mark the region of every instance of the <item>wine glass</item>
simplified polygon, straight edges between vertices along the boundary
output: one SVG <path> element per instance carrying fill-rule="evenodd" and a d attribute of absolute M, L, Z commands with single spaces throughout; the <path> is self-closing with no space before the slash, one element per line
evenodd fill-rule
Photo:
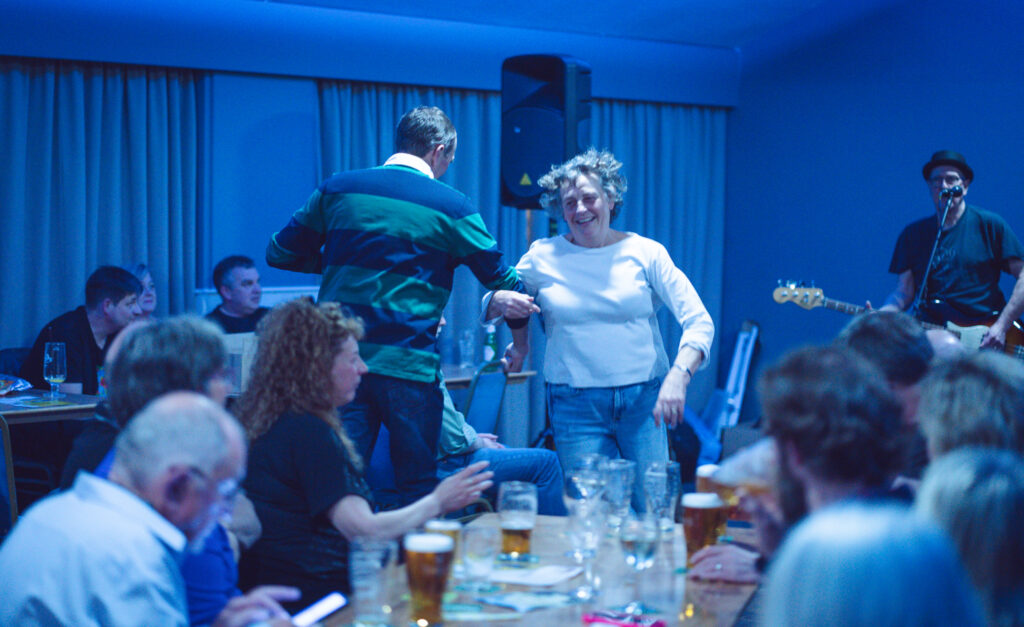
<path fill-rule="evenodd" d="M 645 609 L 642 603 L 641 583 L 643 571 L 652 566 L 654 562 L 660 542 L 661 529 L 657 518 L 649 514 L 642 517 L 631 516 L 624 520 L 620 529 L 619 539 L 626 562 L 635 571 L 634 600 L 622 609 L 626 613 L 632 615 L 634 621 L 638 621 L 643 614 Z"/>
<path fill-rule="evenodd" d="M 56 399 L 66 396 L 58 391 L 61 383 L 65 382 L 67 374 L 66 361 L 66 346 L 64 342 L 47 342 L 44 349 L 43 364 L 43 375 L 45 380 L 50 383 L 51 389 L 49 396 L 50 399 Z"/>
<path fill-rule="evenodd" d="M 570 554 L 576 562 L 584 566 L 584 583 L 570 593 L 578 601 L 588 601 L 596 597 L 597 589 L 593 569 L 593 561 L 604 534 L 605 520 L 603 503 L 599 500 L 582 500 L 572 504 L 569 510 L 567 531 L 572 549 Z"/>
<path fill-rule="evenodd" d="M 636 468 L 636 462 L 623 459 L 613 459 L 604 464 L 603 469 L 606 479 L 604 498 L 609 504 L 608 524 L 613 529 L 617 529 L 628 516 Z"/>
<path fill-rule="evenodd" d="M 656 517 L 666 538 L 674 531 L 676 508 L 681 490 L 680 468 L 678 462 L 668 461 L 657 461 L 651 463 L 645 472 L 643 482 L 647 511 Z"/>

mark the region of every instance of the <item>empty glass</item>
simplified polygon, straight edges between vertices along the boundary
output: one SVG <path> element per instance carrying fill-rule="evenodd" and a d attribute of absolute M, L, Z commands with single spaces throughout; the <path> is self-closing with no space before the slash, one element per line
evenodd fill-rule
<path fill-rule="evenodd" d="M 628 517 L 622 524 L 619 536 L 620 544 L 627 564 L 635 571 L 634 600 L 625 607 L 623 611 L 633 616 L 635 621 L 646 612 L 642 602 L 642 592 L 641 587 L 643 571 L 651 567 L 654 563 L 660 541 L 660 524 L 654 516 L 649 514 L 642 517 Z"/>
<path fill-rule="evenodd" d="M 464 581 L 458 588 L 467 591 L 477 593 L 493 592 L 498 587 L 488 582 L 500 548 L 499 531 L 496 527 L 477 525 L 472 525 L 464 528 L 462 535 L 462 557 Z"/>
<path fill-rule="evenodd" d="M 392 607 L 389 605 L 388 570 L 395 562 L 398 553 L 396 541 L 360 537 L 353 539 L 350 545 L 349 566 L 350 583 L 355 607 L 355 621 L 357 625 L 373 626 L 389 624 Z"/>
<path fill-rule="evenodd" d="M 606 483 L 603 495 L 605 500 L 609 505 L 608 525 L 616 530 L 629 515 L 633 486 L 636 470 L 636 463 L 630 460 L 614 459 L 607 462 L 603 467 L 606 479 Z"/>
<path fill-rule="evenodd" d="M 645 472 L 643 482 L 645 499 L 647 511 L 656 517 L 659 522 L 664 536 L 668 538 L 674 529 L 677 507 L 681 491 L 680 465 L 676 462 L 670 461 L 660 462 L 651 462 Z"/>
<path fill-rule="evenodd" d="M 570 507 L 567 522 L 567 533 L 572 547 L 571 556 L 580 564 L 584 565 L 584 583 L 569 593 L 578 601 L 587 601 L 595 598 L 598 589 L 593 570 L 593 562 L 605 532 L 605 509 L 602 501 L 577 501 Z"/>
<path fill-rule="evenodd" d="M 46 342 L 44 350 L 43 363 L 43 375 L 45 380 L 50 383 L 51 389 L 49 396 L 50 399 L 56 399 L 66 396 L 58 391 L 61 383 L 66 380 L 67 373 L 66 364 L 66 345 L 62 342 Z"/>

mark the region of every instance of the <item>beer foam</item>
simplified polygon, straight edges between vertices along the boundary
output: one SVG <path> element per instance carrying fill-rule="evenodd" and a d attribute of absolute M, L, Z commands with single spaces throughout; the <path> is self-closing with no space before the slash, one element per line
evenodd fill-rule
<path fill-rule="evenodd" d="M 425 527 L 428 531 L 432 530 L 441 531 L 457 531 L 462 529 L 462 523 L 456 520 L 436 519 L 427 521 Z"/>
<path fill-rule="evenodd" d="M 682 496 L 682 506 L 693 508 L 711 508 L 724 507 L 725 503 L 717 493 L 687 493 Z"/>
<path fill-rule="evenodd" d="M 454 546 L 454 542 L 452 538 L 448 536 L 436 533 L 416 533 L 405 536 L 403 543 L 405 550 L 420 553 L 438 553 L 451 552 Z"/>
<path fill-rule="evenodd" d="M 718 464 L 705 464 L 696 468 L 696 476 L 699 477 L 708 478 L 712 477 L 719 468 Z"/>

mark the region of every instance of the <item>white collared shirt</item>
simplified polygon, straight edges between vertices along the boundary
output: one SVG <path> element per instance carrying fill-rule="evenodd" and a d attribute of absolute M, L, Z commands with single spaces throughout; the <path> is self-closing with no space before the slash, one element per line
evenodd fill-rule
<path fill-rule="evenodd" d="M 77 626 L 132 625 L 188 626 L 184 583 L 178 562 L 186 544 L 185 535 L 139 497 L 116 484 L 80 471 L 71 490 L 43 499 L 22 517 L 0 549 L 0 625 L 73 625 Z"/>
<path fill-rule="evenodd" d="M 385 161 L 384 165 L 399 165 L 409 167 L 417 170 L 427 175 L 431 178 L 435 178 L 428 163 L 420 157 L 407 153 L 398 152 L 392 155 Z"/>

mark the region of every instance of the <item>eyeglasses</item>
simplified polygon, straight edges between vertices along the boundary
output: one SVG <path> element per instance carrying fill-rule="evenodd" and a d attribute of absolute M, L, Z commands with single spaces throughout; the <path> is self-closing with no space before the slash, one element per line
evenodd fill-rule
<path fill-rule="evenodd" d="M 216 490 L 221 501 L 228 505 L 233 504 L 235 500 L 240 494 L 244 494 L 244 491 L 240 484 L 242 480 L 232 477 L 216 483 Z M 189 472 L 207 483 L 212 483 L 212 479 L 207 474 L 197 467 L 189 467 Z"/>
<path fill-rule="evenodd" d="M 929 185 L 933 187 L 940 187 L 944 184 L 951 187 L 961 184 L 964 181 L 960 175 L 953 173 L 948 173 L 944 175 L 939 175 L 929 178 L 928 181 Z"/>

